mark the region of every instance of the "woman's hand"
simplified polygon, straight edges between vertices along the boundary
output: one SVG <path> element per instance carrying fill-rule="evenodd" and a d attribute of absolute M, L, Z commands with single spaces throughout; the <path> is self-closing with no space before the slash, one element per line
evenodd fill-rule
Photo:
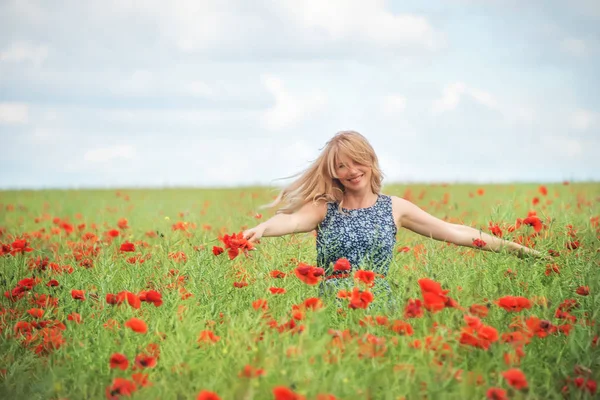
<path fill-rule="evenodd" d="M 260 238 L 264 235 L 265 228 L 263 224 L 260 224 L 255 227 L 247 230 L 243 232 L 243 238 L 247 240 L 252 243 L 259 243 Z"/>

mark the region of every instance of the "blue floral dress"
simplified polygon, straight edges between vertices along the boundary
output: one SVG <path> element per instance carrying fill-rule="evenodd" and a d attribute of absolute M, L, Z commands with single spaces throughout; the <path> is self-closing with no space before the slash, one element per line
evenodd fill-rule
<path fill-rule="evenodd" d="M 342 213 L 338 209 L 338 203 L 328 203 L 326 216 L 317 229 L 317 265 L 325 270 L 325 276 L 337 275 L 333 270 L 333 266 L 338 259 L 345 258 L 349 260 L 352 269 L 351 274 L 358 269 L 370 270 L 385 277 L 388 272 L 396 242 L 397 228 L 393 217 L 391 196 L 379 195 L 376 203 L 370 207 L 359 209 L 348 209 L 342 208 Z M 336 292 L 340 289 L 350 289 L 355 286 L 351 276 L 347 278 L 327 279 L 323 280 L 321 286 L 321 292 Z M 389 283 L 384 279 L 376 279 L 376 284 L 372 290 L 375 296 L 383 289 L 389 293 Z"/>

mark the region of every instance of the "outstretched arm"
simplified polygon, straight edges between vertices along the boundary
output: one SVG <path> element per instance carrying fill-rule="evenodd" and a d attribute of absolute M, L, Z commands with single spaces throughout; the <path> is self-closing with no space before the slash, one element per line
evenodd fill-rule
<path fill-rule="evenodd" d="M 394 196 L 393 201 L 394 208 L 398 209 L 399 225 L 421 235 L 461 246 L 477 248 L 484 250 L 497 252 L 505 249 L 519 257 L 523 257 L 527 254 L 539 257 L 548 258 L 540 252 L 522 245 L 493 236 L 471 227 L 464 225 L 449 223 L 433 216 L 429 214 L 414 204 L 406 200 Z"/>
<path fill-rule="evenodd" d="M 251 242 L 255 242 L 262 237 L 273 237 L 282 236 L 293 233 L 309 232 L 317 228 L 318 224 L 325 218 L 327 207 L 325 201 L 314 202 L 310 201 L 294 213 L 290 214 L 279 213 L 274 216 L 253 228 L 244 231 L 243 237 Z"/>

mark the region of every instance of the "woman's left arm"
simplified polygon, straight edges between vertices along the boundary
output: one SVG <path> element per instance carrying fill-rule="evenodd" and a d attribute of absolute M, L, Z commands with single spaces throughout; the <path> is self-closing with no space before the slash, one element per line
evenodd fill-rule
<path fill-rule="evenodd" d="M 461 246 L 477 248 L 482 250 L 498 252 L 505 249 L 521 258 L 527 255 L 531 255 L 550 260 L 549 256 L 544 255 L 538 251 L 511 241 L 504 240 L 500 238 L 485 233 L 480 230 L 464 225 L 449 223 L 433 216 L 429 214 L 414 204 L 402 198 L 393 197 L 393 207 L 400 212 L 396 214 L 398 217 L 400 226 L 419 234 L 436 240 L 448 242 Z"/>

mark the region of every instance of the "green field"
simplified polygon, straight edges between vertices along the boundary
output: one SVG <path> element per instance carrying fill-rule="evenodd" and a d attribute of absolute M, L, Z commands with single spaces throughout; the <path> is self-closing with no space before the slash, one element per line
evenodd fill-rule
<path fill-rule="evenodd" d="M 115 398 L 150 399 L 484 399 L 491 388 L 502 389 L 510 399 L 598 398 L 595 382 L 600 379 L 600 325 L 600 183 L 546 184 L 546 195 L 537 184 L 493 185 L 386 185 L 383 193 L 407 198 L 436 217 L 490 231 L 490 224 L 498 225 L 505 239 L 517 240 L 547 254 L 554 253 L 553 262 L 448 245 L 400 229 L 394 261 L 387 277 L 395 300 L 391 308 L 376 302 L 366 309 L 350 308 L 348 300 L 326 297 L 304 302 L 319 295 L 319 285 L 305 285 L 294 272 L 299 263 L 315 265 L 316 253 L 314 233 L 262 239 L 254 250 L 230 259 L 227 250 L 216 256 L 212 247 L 225 247 L 220 237 L 237 233 L 268 218 L 273 211 L 258 209 L 278 193 L 270 188 L 138 190 L 0 191 L 0 279 L 3 294 L 0 306 L 0 399 L 90 399 Z M 459 305 L 431 311 L 422 306 L 420 317 L 406 311 L 406 306 L 424 298 L 418 280 L 425 278 L 438 282 Z M 527 298 L 524 309 L 503 309 L 505 295 Z M 534 211 L 543 225 L 541 230 L 516 222 Z M 132 317 L 146 322 L 147 332 L 136 332 Z M 510 381 L 514 368 L 522 372 L 526 381 Z M 286 289 L 275 295 L 269 288 Z M 355 283 L 362 290 L 368 290 L 361 281 Z M 285 277 L 272 277 L 277 269 Z"/>

